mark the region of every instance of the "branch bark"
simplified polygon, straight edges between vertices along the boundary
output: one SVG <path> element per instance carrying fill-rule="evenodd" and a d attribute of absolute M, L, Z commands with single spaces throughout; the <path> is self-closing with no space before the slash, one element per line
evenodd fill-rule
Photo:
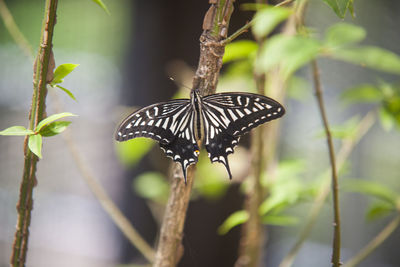
<path fill-rule="evenodd" d="M 215 92 L 219 74 L 222 64 L 222 59 L 224 52 L 224 45 L 220 42 L 227 37 L 228 28 L 231 15 L 233 11 L 233 4 L 234 0 L 209 0 L 211 5 L 204 18 L 203 23 L 203 32 L 200 38 L 200 54 L 199 63 L 193 81 L 193 88 L 198 88 L 202 95 L 207 95 Z M 154 266 L 159 267 L 175 266 L 179 261 L 183 254 L 183 246 L 181 243 L 184 224 L 195 172 L 195 168 L 193 165 L 188 168 L 188 180 L 186 186 L 183 180 L 181 169 L 175 165 L 172 177 L 171 191 L 167 205 L 160 233 L 160 237 L 155 258 Z"/>
<path fill-rule="evenodd" d="M 312 65 L 315 91 L 317 99 L 327 139 L 328 148 L 331 167 L 332 179 L 333 211 L 334 209 L 334 221 L 333 225 L 334 229 L 333 245 L 332 252 L 332 258 L 331 262 L 334 267 L 340 267 L 341 263 L 340 261 L 341 239 L 340 208 L 338 186 L 338 178 L 337 174 L 335 153 L 331 134 L 323 100 L 322 93 L 319 71 L 316 60 L 312 61 Z"/>
<path fill-rule="evenodd" d="M 54 67 L 54 59 L 52 55 L 52 40 L 54 28 L 56 21 L 57 0 L 47 0 L 45 4 L 45 14 L 42 26 L 40 45 L 34 68 L 34 78 L 32 102 L 29 118 L 29 129 L 33 130 L 36 126 L 45 116 L 45 101 L 47 93 L 46 83 L 52 79 L 52 75 Z M 31 213 L 33 206 L 33 198 L 32 200 L 33 189 L 36 184 L 36 168 L 38 160 L 37 156 L 31 153 L 27 145 L 28 141 L 28 137 L 26 137 L 24 143 L 24 166 L 22 179 L 20 187 L 20 192 L 19 201 L 17 205 L 18 216 L 13 246 L 12 254 L 10 262 L 12 266 L 24 266 L 25 264 L 28 245 L 29 229 L 31 217 Z"/>

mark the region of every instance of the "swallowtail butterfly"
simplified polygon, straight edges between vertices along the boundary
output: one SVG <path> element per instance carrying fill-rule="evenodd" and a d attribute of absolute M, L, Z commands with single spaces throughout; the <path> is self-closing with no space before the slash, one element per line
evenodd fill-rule
<path fill-rule="evenodd" d="M 258 94 L 242 93 L 221 93 L 213 94 L 202 97 L 197 89 L 192 89 L 190 99 L 178 99 L 151 105 L 138 110 L 127 117 L 119 126 L 115 136 L 117 141 L 124 141 L 139 137 L 146 137 L 158 141 L 161 149 L 165 152 L 168 157 L 181 164 L 185 181 L 188 166 L 197 163 L 199 154 L 199 145 L 201 139 L 207 151 L 211 162 L 220 162 L 225 166 L 230 178 L 232 179 L 227 156 L 233 152 L 241 136 L 263 123 L 283 116 L 285 112 L 283 106 L 273 99 Z"/>

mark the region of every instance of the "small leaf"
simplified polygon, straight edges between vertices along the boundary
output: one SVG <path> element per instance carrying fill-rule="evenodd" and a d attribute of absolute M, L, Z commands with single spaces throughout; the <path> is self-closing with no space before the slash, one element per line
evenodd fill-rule
<path fill-rule="evenodd" d="M 325 44 L 331 47 L 336 47 L 359 42 L 364 39 L 366 35 L 366 31 L 361 27 L 354 25 L 346 23 L 337 23 L 327 29 L 325 39 Z"/>
<path fill-rule="evenodd" d="M 357 132 L 357 127 L 359 124 L 360 120 L 359 116 L 354 116 L 347 120 L 343 123 L 339 125 L 335 125 L 331 126 L 331 133 L 334 138 L 342 139 L 347 138 L 354 138 Z M 325 133 L 324 130 L 321 134 L 322 137 L 325 137 Z"/>
<path fill-rule="evenodd" d="M 121 163 L 126 166 L 133 166 L 137 164 L 141 158 L 147 154 L 155 143 L 151 139 L 143 138 L 136 138 L 128 141 L 122 142 L 115 142 L 116 148 L 116 153 Z"/>
<path fill-rule="evenodd" d="M 133 185 L 135 190 L 141 197 L 153 200 L 162 204 L 165 204 L 168 199 L 169 190 L 169 186 L 165 178 L 161 173 L 155 172 L 147 172 L 140 175 L 133 181 Z"/>
<path fill-rule="evenodd" d="M 54 114 L 46 118 L 39 122 L 35 129 L 35 132 L 40 132 L 41 129 L 46 125 L 54 121 L 64 117 L 73 116 L 77 116 L 77 115 L 67 112 L 62 113 Z"/>
<path fill-rule="evenodd" d="M 389 188 L 377 182 L 365 180 L 355 179 L 347 179 L 343 184 L 343 189 L 352 192 L 356 192 L 375 197 L 381 200 L 385 201 L 390 204 L 394 207 L 396 206 L 396 201 L 397 197 L 396 193 Z"/>
<path fill-rule="evenodd" d="M 32 153 L 33 153 L 40 158 L 42 158 L 41 149 L 42 151 L 42 137 L 40 134 L 36 134 L 34 135 L 30 135 L 29 138 L 28 142 L 28 146 Z"/>
<path fill-rule="evenodd" d="M 373 203 L 368 209 L 366 214 L 366 218 L 369 220 L 374 220 L 380 218 L 382 218 L 394 212 L 395 211 L 394 206 L 386 202 L 375 202 L 377 203 Z"/>
<path fill-rule="evenodd" d="M 0 130 L 0 135 L 9 136 L 22 136 L 34 134 L 35 133 L 31 130 L 24 128 L 26 127 L 20 126 L 13 126 L 1 131 Z"/>
<path fill-rule="evenodd" d="M 52 86 L 54 86 L 59 83 L 62 83 L 64 78 L 69 74 L 77 67 L 79 66 L 79 64 L 75 64 L 67 63 L 66 64 L 62 64 L 56 68 L 55 72 L 54 70 L 54 75 L 53 79 L 50 84 Z"/>
<path fill-rule="evenodd" d="M 48 137 L 56 135 L 64 131 L 71 122 L 69 121 L 57 121 L 50 123 L 43 127 L 39 132 L 42 136 Z"/>
<path fill-rule="evenodd" d="M 381 101 L 383 99 L 383 95 L 381 90 L 375 86 L 374 86 L 370 84 L 364 84 L 348 89 L 342 93 L 341 98 L 347 103 L 361 103 L 366 102 L 373 103 Z"/>
<path fill-rule="evenodd" d="M 223 235 L 227 233 L 233 228 L 238 225 L 245 223 L 248 220 L 249 216 L 246 210 L 241 210 L 233 213 L 228 217 L 218 229 L 218 234 Z"/>
<path fill-rule="evenodd" d="M 94 2 L 98 5 L 109 15 L 110 15 L 110 13 L 107 7 L 102 1 L 103 0 L 91 0 Z"/>
<path fill-rule="evenodd" d="M 340 60 L 363 66 L 390 73 L 400 74 L 400 57 L 396 54 L 392 52 L 378 47 L 368 46 L 363 46 L 363 47 L 340 49 L 333 50 L 330 55 L 334 58 Z"/>
<path fill-rule="evenodd" d="M 299 68 L 315 58 L 318 54 L 320 47 L 320 45 L 317 40 L 300 36 L 275 35 L 266 42 L 261 49 L 260 55 L 256 62 L 256 71 L 259 73 L 263 73 L 268 71 L 272 68 L 279 65 L 281 66 L 281 72 L 284 79 L 286 79 Z"/>
<path fill-rule="evenodd" d="M 326 3 L 331 7 L 338 17 L 342 18 L 343 19 L 346 13 L 347 9 L 351 7 L 352 9 L 352 5 L 350 7 L 350 5 L 354 1 L 352 0 L 322 0 Z"/>
<path fill-rule="evenodd" d="M 254 19 L 254 23 L 252 29 L 254 35 L 258 38 L 262 38 L 266 36 L 280 23 L 288 18 L 292 12 L 290 9 L 282 7 L 267 7 L 260 10 L 255 14 Z"/>
<path fill-rule="evenodd" d="M 392 115 L 383 107 L 382 106 L 379 110 L 379 114 L 380 122 L 382 127 L 385 131 L 389 131 L 393 129 L 393 127 L 396 123 L 396 122 Z"/>
<path fill-rule="evenodd" d="M 236 60 L 247 58 L 253 53 L 254 55 L 258 48 L 258 46 L 256 42 L 247 40 L 239 40 L 241 41 L 237 41 L 227 44 L 225 48 L 225 53 L 223 58 L 223 62 L 225 63 L 230 62 Z"/>
<path fill-rule="evenodd" d="M 56 85 L 56 87 L 60 88 L 62 90 L 66 93 L 67 93 L 69 97 L 76 101 L 77 101 L 77 100 L 73 93 L 67 89 L 63 87 L 59 86 L 61 85 Z"/>
<path fill-rule="evenodd" d="M 298 218 L 293 216 L 277 215 L 267 215 L 262 217 L 261 222 L 265 224 L 281 226 L 291 226 L 297 224 L 299 220 Z"/>

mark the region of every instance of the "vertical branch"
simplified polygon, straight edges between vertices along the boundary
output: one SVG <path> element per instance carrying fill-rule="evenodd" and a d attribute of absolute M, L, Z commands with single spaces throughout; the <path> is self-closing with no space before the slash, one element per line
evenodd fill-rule
<path fill-rule="evenodd" d="M 193 80 L 193 88 L 198 88 L 202 95 L 214 93 L 217 85 L 219 73 L 222 66 L 222 59 L 224 52 L 224 46 L 219 42 L 226 38 L 231 14 L 233 11 L 233 0 L 209 0 L 211 5 L 204 18 L 203 23 L 203 32 L 200 38 L 200 53 L 199 64 Z M 181 243 L 184 224 L 195 172 L 193 165 L 188 168 L 188 181 L 186 186 L 183 180 L 181 169 L 175 165 L 172 177 L 171 192 L 168 200 L 164 217 L 160 232 L 160 236 L 155 258 L 154 266 L 158 267 L 171 266 L 175 266 L 179 261 L 183 254 L 183 247 Z"/>
<path fill-rule="evenodd" d="M 31 109 L 29 119 L 29 129 L 34 129 L 38 123 L 45 115 L 45 100 L 47 93 L 46 85 L 48 80 L 51 80 L 51 76 L 54 66 L 54 59 L 51 53 L 53 32 L 56 19 L 57 0 L 47 0 L 45 6 L 45 14 L 42 27 L 40 45 L 34 69 L 34 84 Z M 24 166 L 22 180 L 20 187 L 20 192 L 19 201 L 17 205 L 18 216 L 13 246 L 12 254 L 10 262 L 12 266 L 24 266 L 25 264 L 28 245 L 29 228 L 33 203 L 32 195 L 34 187 L 36 183 L 36 167 L 38 159 L 35 155 L 30 152 L 27 145 L 28 140 L 26 136 L 24 144 Z"/>
<path fill-rule="evenodd" d="M 340 228 L 340 212 L 339 201 L 338 182 L 338 178 L 337 174 L 336 167 L 335 153 L 331 134 L 328 122 L 324 104 L 322 94 L 321 84 L 320 79 L 319 72 L 316 60 L 315 59 L 312 63 L 313 76 L 315 91 L 320 111 L 321 116 L 326 133 L 331 167 L 332 177 L 332 193 L 333 197 L 334 219 L 334 230 L 332 258 L 331 262 L 334 267 L 338 267 L 341 265 L 340 260 L 341 239 Z"/>

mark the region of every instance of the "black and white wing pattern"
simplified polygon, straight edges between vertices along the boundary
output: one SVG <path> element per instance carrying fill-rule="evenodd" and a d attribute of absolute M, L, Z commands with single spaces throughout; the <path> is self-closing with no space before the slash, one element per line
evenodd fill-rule
<path fill-rule="evenodd" d="M 204 96 L 202 100 L 202 113 L 204 124 L 204 129 L 205 135 L 204 144 L 211 162 L 220 162 L 224 164 L 228 172 L 230 178 L 232 177 L 228 162 L 228 155 L 234 152 L 234 148 L 238 143 L 241 136 L 263 123 L 276 119 L 284 115 L 285 111 L 282 105 L 270 98 L 261 95 L 246 93 L 221 93 Z"/>
<path fill-rule="evenodd" d="M 117 141 L 124 141 L 138 137 L 147 137 L 158 141 L 161 149 L 165 152 L 167 156 L 180 163 L 182 167 L 185 180 L 186 182 L 186 173 L 188 165 L 195 164 L 198 160 L 199 148 L 195 139 L 194 132 L 194 111 L 189 99 L 179 99 L 161 103 L 155 104 L 141 109 L 135 112 L 125 119 L 118 128 L 115 137 Z"/>

